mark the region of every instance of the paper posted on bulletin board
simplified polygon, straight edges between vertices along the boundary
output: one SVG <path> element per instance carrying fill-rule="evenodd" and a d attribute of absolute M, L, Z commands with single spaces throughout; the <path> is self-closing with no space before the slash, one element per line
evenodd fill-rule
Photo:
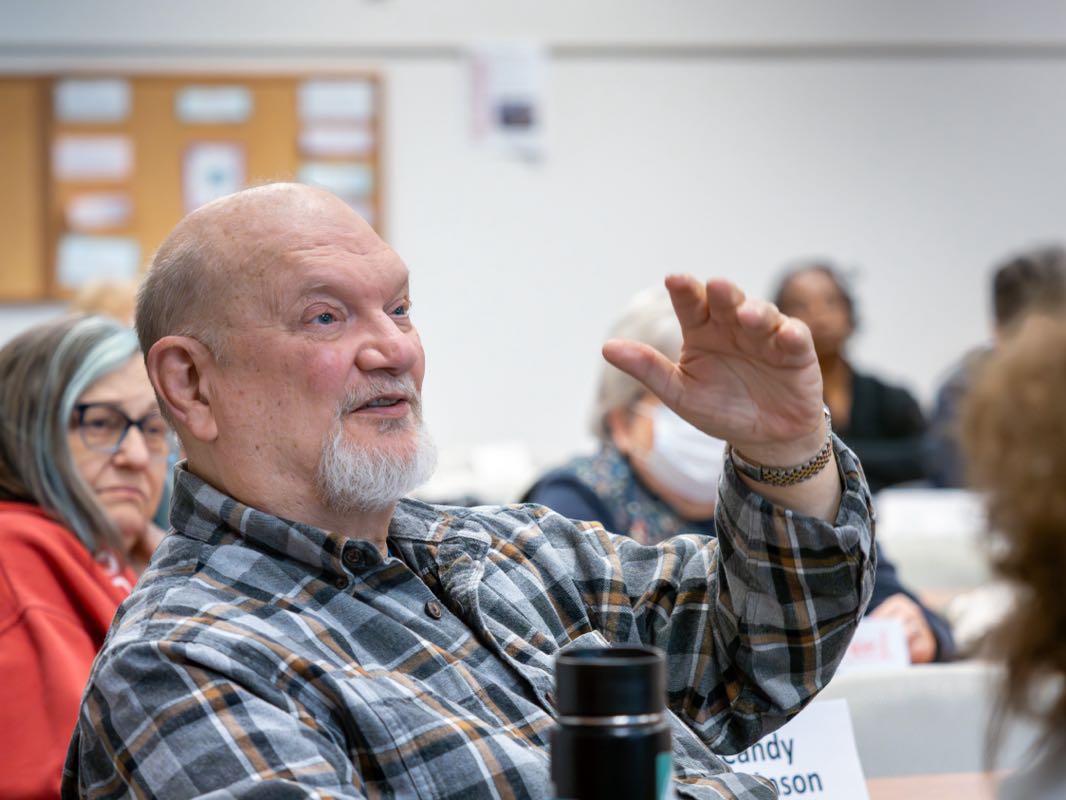
<path fill-rule="evenodd" d="M 246 161 L 244 146 L 236 142 L 223 142 L 203 141 L 188 145 L 184 153 L 183 168 L 183 195 L 185 211 L 188 213 L 211 201 L 240 190 L 245 183 Z"/>

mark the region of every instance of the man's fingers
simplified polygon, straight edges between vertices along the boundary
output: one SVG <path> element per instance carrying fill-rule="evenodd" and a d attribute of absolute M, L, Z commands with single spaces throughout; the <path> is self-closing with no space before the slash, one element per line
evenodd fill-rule
<path fill-rule="evenodd" d="M 804 360 L 813 352 L 813 342 L 808 328 L 800 320 L 786 316 L 773 304 L 763 300 L 745 299 L 735 310 L 737 325 L 737 340 L 746 353 L 775 353 L 784 360 L 783 364 L 792 364 L 796 358 Z"/>
<path fill-rule="evenodd" d="M 736 314 L 738 321 L 745 330 L 758 333 L 768 333 L 780 326 L 785 319 L 784 315 L 773 304 L 766 301 L 754 299 L 747 299 L 737 307 Z"/>
<path fill-rule="evenodd" d="M 735 284 L 723 279 L 711 279 L 707 283 L 705 288 L 708 306 L 712 315 L 731 312 L 745 300 L 745 295 Z"/>
<path fill-rule="evenodd" d="M 674 310 L 683 331 L 688 330 L 703 324 L 707 317 L 706 294 L 703 286 L 691 275 L 668 275 L 664 282 L 669 293 Z"/>
<path fill-rule="evenodd" d="M 806 324 L 795 318 L 785 316 L 776 333 L 776 345 L 783 354 L 790 355 L 799 355 L 807 353 L 814 348 L 810 331 Z"/>
<path fill-rule="evenodd" d="M 609 363 L 634 377 L 668 405 L 675 406 L 680 389 L 674 378 L 675 366 L 666 356 L 646 344 L 628 340 L 612 339 L 603 344 L 602 354 Z"/>

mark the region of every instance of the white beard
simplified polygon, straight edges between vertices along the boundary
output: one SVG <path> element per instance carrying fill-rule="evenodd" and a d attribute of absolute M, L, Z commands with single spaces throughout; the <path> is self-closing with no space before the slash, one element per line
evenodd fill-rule
<path fill-rule="evenodd" d="M 383 437 L 393 433 L 402 437 L 414 428 L 414 442 L 406 451 L 393 451 L 386 445 L 376 448 L 354 445 L 348 441 L 343 421 L 339 418 L 332 433 L 324 444 L 318 471 L 318 487 L 323 500 L 329 508 L 338 513 L 350 513 L 354 511 L 379 511 L 387 509 L 431 477 L 436 464 L 436 447 L 422 421 L 416 400 L 412 405 L 412 417 L 401 420 L 383 420 L 378 424 Z"/>

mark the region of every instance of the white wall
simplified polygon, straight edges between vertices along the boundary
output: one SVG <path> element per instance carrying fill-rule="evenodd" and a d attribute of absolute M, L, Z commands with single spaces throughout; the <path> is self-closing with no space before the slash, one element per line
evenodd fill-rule
<path fill-rule="evenodd" d="M 1066 197 L 1057 183 L 1066 172 L 1066 6 L 1042 2 L 754 3 L 634 0 L 542 3 L 377 1 L 172 3 L 0 0 L 0 71 L 372 68 L 382 71 L 386 92 L 389 238 L 414 272 L 415 309 L 430 360 L 426 388 L 429 421 L 444 448 L 511 439 L 530 443 L 540 459 L 562 457 L 580 442 L 599 364 L 598 347 L 613 315 L 632 292 L 674 270 L 729 276 L 753 293 L 765 294 L 781 264 L 797 256 L 825 254 L 854 267 L 864 326 L 852 349 L 855 362 L 906 384 L 928 403 L 939 375 L 958 354 L 986 337 L 989 267 L 1003 254 L 1027 243 L 1066 236 Z M 469 88 L 461 46 L 481 38 L 539 37 L 551 47 L 547 156 L 539 164 L 508 161 L 475 149 L 469 138 Z M 46 312 L 2 308 L 0 339 Z"/>

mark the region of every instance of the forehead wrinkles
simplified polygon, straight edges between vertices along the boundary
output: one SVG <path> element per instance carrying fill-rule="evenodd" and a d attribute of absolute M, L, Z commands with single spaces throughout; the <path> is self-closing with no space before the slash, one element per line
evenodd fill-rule
<path fill-rule="evenodd" d="M 300 273 L 313 266 L 330 266 L 353 271 L 377 271 L 400 262 L 392 250 L 365 221 L 340 202 L 288 192 L 284 197 L 249 197 L 246 202 L 234 204 L 217 217 L 209 235 L 220 266 L 231 265 L 220 293 L 230 301 L 231 315 L 240 315 L 244 324 L 259 327 L 270 322 L 262 317 L 263 310 L 272 315 L 281 313 Z"/>
<path fill-rule="evenodd" d="M 305 293 L 310 285 L 318 287 L 328 286 L 336 281 L 348 286 L 359 285 L 364 292 L 370 285 L 370 281 L 382 280 L 381 292 L 392 292 L 407 279 L 407 270 L 395 252 L 373 232 L 345 230 L 335 235 L 320 231 L 308 234 L 293 242 L 276 259 L 276 267 L 285 271 L 286 282 L 277 279 L 272 282 L 283 297 L 293 292 Z M 349 283 L 351 278 L 356 280 L 355 284 Z"/>
<path fill-rule="evenodd" d="M 226 273 L 223 280 L 218 281 L 219 294 L 225 296 L 226 304 L 216 303 L 219 307 L 225 307 L 225 315 L 231 320 L 240 319 L 242 326 L 260 327 L 268 322 L 261 316 L 264 309 L 275 310 L 278 303 L 279 282 L 278 277 L 280 264 L 285 260 L 286 238 L 291 238 L 293 231 L 279 213 L 246 207 L 233 208 L 211 232 L 212 244 L 217 253 L 216 268 L 219 273 Z"/>
<path fill-rule="evenodd" d="M 292 261 L 335 259 L 354 256 L 361 260 L 372 259 L 376 256 L 392 254 L 392 250 L 377 234 L 372 228 L 360 219 L 354 217 L 344 221 L 320 222 L 303 229 L 297 229 L 283 250 L 283 256 Z"/>

